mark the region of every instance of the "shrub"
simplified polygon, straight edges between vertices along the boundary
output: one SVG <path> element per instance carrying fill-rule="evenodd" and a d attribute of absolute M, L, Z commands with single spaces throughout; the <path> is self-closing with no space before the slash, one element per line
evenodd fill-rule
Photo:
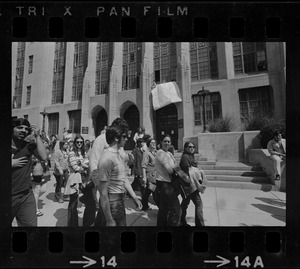
<path fill-rule="evenodd" d="M 227 115 L 223 118 L 219 118 L 214 121 L 210 122 L 209 129 L 210 132 L 229 132 L 235 129 L 236 123 L 234 118 L 228 115 Z"/>
<path fill-rule="evenodd" d="M 260 130 L 266 126 L 274 124 L 278 122 L 278 120 L 271 114 L 267 114 L 262 111 L 258 111 L 249 119 L 244 122 L 244 128 L 243 128 L 245 131 Z"/>
<path fill-rule="evenodd" d="M 264 149 L 268 148 L 267 147 L 268 142 L 272 139 L 273 139 L 274 133 L 275 131 L 279 131 L 285 139 L 286 134 L 286 130 L 285 123 L 280 121 L 277 123 L 272 123 L 262 128 L 259 135 L 260 136 L 261 146 Z"/>

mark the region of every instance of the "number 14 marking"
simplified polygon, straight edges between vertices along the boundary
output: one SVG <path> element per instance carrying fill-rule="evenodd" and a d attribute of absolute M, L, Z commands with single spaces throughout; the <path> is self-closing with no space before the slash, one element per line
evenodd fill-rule
<path fill-rule="evenodd" d="M 107 264 L 106 261 L 105 256 L 101 256 L 102 266 L 103 267 L 110 266 L 115 267 L 117 266 L 116 257 L 117 256 L 113 256 L 108 260 Z"/>

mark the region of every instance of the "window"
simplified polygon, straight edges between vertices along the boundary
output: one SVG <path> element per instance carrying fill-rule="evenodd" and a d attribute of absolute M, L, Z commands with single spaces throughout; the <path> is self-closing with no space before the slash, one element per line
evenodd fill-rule
<path fill-rule="evenodd" d="M 26 105 L 30 105 L 31 93 L 31 86 L 27 86 L 26 102 Z"/>
<path fill-rule="evenodd" d="M 190 42 L 190 52 L 191 74 L 191 78 L 192 82 L 197 81 L 208 79 L 218 79 L 219 75 L 218 74 L 218 70 L 217 47 L 216 42 Z"/>
<path fill-rule="evenodd" d="M 205 96 L 205 112 L 206 124 L 221 117 L 222 116 L 221 103 L 221 97 L 219 92 L 215 92 L 217 93 L 209 93 L 211 94 Z M 203 96 L 202 96 L 195 94 L 191 97 L 193 98 L 194 114 L 194 121 L 195 125 L 203 125 Z"/>
<path fill-rule="evenodd" d="M 48 135 L 50 136 L 54 134 L 54 135 L 58 135 L 59 125 L 59 113 L 50 113 L 52 114 L 48 114 L 48 124 L 49 122 L 48 129 Z"/>
<path fill-rule="evenodd" d="M 32 55 L 30 56 L 29 57 L 29 61 L 28 74 L 31 74 L 33 71 L 33 55 Z"/>
<path fill-rule="evenodd" d="M 17 108 L 21 108 L 22 98 L 23 77 L 24 73 L 24 69 L 25 51 L 26 43 L 24 42 L 18 42 L 17 53 L 16 75 L 15 91 L 14 93 L 12 106 L 15 110 Z"/>
<path fill-rule="evenodd" d="M 74 62 L 73 67 L 73 76 L 72 97 L 72 101 L 81 100 L 82 98 L 82 92 L 84 75 L 87 67 L 88 55 L 88 43 L 86 42 L 75 42 Z"/>
<path fill-rule="evenodd" d="M 142 61 L 142 44 L 139 42 L 124 42 L 123 51 L 123 67 L 122 86 L 122 90 L 138 89 L 140 86 L 141 63 Z"/>
<path fill-rule="evenodd" d="M 73 110 L 75 111 L 70 111 L 68 112 L 69 116 L 69 129 L 71 129 L 73 133 L 78 134 L 82 133 L 81 132 L 81 110 Z"/>
<path fill-rule="evenodd" d="M 63 102 L 64 89 L 65 69 L 66 49 L 66 43 L 64 42 L 56 42 L 55 45 L 55 51 L 54 62 L 53 73 L 52 94 L 52 101 L 51 99 L 52 104 L 64 103 Z"/>
<path fill-rule="evenodd" d="M 237 92 L 239 92 L 240 110 L 241 120 L 242 124 L 244 123 L 252 117 L 257 113 L 264 113 L 268 114 L 273 112 L 273 97 L 272 90 L 270 86 L 265 86 L 261 87 L 257 87 L 253 88 L 241 89 Z"/>
<path fill-rule="evenodd" d="M 265 42 L 233 42 L 233 50 L 234 66 L 235 74 L 246 73 L 261 72 L 267 70 L 267 66 L 266 47 Z"/>
<path fill-rule="evenodd" d="M 105 94 L 108 93 L 109 85 L 109 75 L 111 70 L 113 55 L 113 43 L 109 42 L 98 42 L 97 45 L 96 66 L 95 95 Z"/>
<path fill-rule="evenodd" d="M 154 78 L 156 83 L 163 83 L 177 80 L 176 72 L 177 66 L 176 44 L 177 43 L 169 42 L 155 42 L 154 45 L 154 70 L 155 76 Z"/>

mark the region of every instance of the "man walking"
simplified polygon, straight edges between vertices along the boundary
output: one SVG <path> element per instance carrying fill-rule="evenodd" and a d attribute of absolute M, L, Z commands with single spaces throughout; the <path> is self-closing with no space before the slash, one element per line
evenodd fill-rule
<path fill-rule="evenodd" d="M 12 160 L 12 211 L 11 222 L 15 217 L 19 226 L 37 226 L 36 203 L 32 189 L 31 182 L 32 160 L 32 155 L 42 161 L 47 160 L 47 153 L 40 135 L 40 129 L 35 125 L 30 125 L 29 121 L 22 118 L 12 119 L 12 144 L 11 148 Z M 28 142 L 24 139 L 30 134 L 32 134 L 37 142 Z"/>

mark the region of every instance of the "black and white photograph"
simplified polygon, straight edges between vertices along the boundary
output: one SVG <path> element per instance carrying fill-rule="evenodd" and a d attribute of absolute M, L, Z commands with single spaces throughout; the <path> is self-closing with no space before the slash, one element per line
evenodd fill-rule
<path fill-rule="evenodd" d="M 300 236 L 299 200 L 300 177 L 299 152 L 300 108 L 299 104 L 300 42 L 299 3 L 275 2 L 194 2 L 57 1 L 0 2 L 0 86 L 0 104 L 2 120 L 1 163 L 2 185 L 0 199 L 0 268 L 275 268 L 297 268 L 299 264 Z M 11 137 L 5 133 L 10 123 Z"/>
<path fill-rule="evenodd" d="M 36 42 L 11 42 L 11 59 L 12 141 L 11 152 L 12 174 L 12 204 L 11 227 L 76 227 L 143 226 L 210 226 L 225 227 L 286 226 L 286 42 Z"/>

